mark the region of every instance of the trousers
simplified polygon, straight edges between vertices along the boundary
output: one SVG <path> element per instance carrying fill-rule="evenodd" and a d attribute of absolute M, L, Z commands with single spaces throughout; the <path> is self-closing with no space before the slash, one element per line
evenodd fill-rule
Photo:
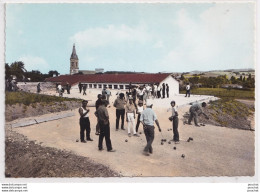
<path fill-rule="evenodd" d="M 128 134 L 131 133 L 131 128 L 133 130 L 133 134 L 136 134 L 135 126 L 135 122 L 134 115 L 133 113 L 127 113 L 128 123 L 127 121 L 128 125 Z"/>
<path fill-rule="evenodd" d="M 84 133 L 86 130 L 86 139 L 90 139 L 90 130 L 91 132 L 90 126 L 90 122 L 88 117 L 84 118 L 80 118 L 80 140 L 83 141 L 84 141 Z"/>
<path fill-rule="evenodd" d="M 138 114 L 136 128 L 136 132 L 138 132 L 138 130 L 140 123 L 140 118 L 141 114 Z"/>
<path fill-rule="evenodd" d="M 194 121 L 195 125 L 198 125 L 198 121 L 197 117 L 198 119 L 198 115 L 196 111 L 192 110 L 190 110 L 190 114 L 188 122 L 190 124 L 193 118 L 194 118 Z"/>
<path fill-rule="evenodd" d="M 144 149 L 145 152 L 148 152 L 148 150 L 151 154 L 153 150 L 152 148 L 152 144 L 154 139 L 154 131 L 155 127 L 153 126 L 148 126 L 147 124 L 145 129 L 144 127 L 144 131 L 146 138 L 147 144 Z"/>
<path fill-rule="evenodd" d="M 98 146 L 99 150 L 103 149 L 103 139 L 105 138 L 107 150 L 109 151 L 112 150 L 112 146 L 110 136 L 110 126 L 109 122 L 108 124 L 105 124 L 100 121 L 99 120 L 99 124 L 98 122 L 100 129 L 99 141 Z"/>
<path fill-rule="evenodd" d="M 173 141 L 177 142 L 178 140 L 179 142 L 179 138 L 178 125 L 179 121 L 178 117 L 174 117 L 173 120 L 172 124 L 173 122 Z"/>
<path fill-rule="evenodd" d="M 116 129 L 120 128 L 119 127 L 119 122 L 121 116 L 121 128 L 124 128 L 124 121 L 125 113 L 125 109 L 116 109 Z"/>

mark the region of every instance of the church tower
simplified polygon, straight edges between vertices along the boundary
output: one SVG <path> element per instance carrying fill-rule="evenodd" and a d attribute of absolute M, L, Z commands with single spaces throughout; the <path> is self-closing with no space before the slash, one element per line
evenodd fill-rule
<path fill-rule="evenodd" d="M 73 44 L 73 48 L 72 53 L 70 59 L 70 75 L 72 75 L 78 73 L 79 71 L 78 61 L 78 57 L 76 53 L 75 44 Z"/>

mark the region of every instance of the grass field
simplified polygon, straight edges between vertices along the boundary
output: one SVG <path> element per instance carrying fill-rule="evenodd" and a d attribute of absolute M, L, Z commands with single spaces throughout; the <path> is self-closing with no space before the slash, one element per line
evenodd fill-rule
<path fill-rule="evenodd" d="M 196 89 L 191 89 L 191 94 L 200 95 L 211 95 L 222 98 L 242 99 L 247 99 L 254 100 L 255 98 L 255 93 L 254 89 L 248 90 L 241 90 L 233 89 L 229 90 L 222 88 L 198 88 Z M 185 94 L 186 92 L 187 91 L 183 90 L 179 93 Z"/>
<path fill-rule="evenodd" d="M 79 101 L 78 99 L 70 98 L 65 98 L 61 97 L 44 95 L 32 93 L 23 92 L 19 91 L 21 92 L 5 92 L 5 104 L 13 105 L 14 104 L 20 103 L 25 105 L 29 105 L 33 103 L 37 103 L 41 102 L 48 103 L 58 102 L 67 101 Z"/>

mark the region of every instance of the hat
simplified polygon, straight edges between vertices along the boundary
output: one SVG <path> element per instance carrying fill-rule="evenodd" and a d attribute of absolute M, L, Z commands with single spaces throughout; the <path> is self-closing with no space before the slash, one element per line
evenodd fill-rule
<path fill-rule="evenodd" d="M 124 93 L 120 93 L 119 95 L 120 97 L 124 97 Z"/>
<path fill-rule="evenodd" d="M 138 104 L 143 104 L 143 102 L 144 101 L 140 100 L 139 99 Z"/>
<path fill-rule="evenodd" d="M 147 106 L 152 106 L 153 104 L 151 100 L 147 100 L 146 105 Z"/>

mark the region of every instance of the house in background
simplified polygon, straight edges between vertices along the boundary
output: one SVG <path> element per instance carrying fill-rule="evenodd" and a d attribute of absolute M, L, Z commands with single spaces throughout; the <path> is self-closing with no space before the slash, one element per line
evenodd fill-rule
<path fill-rule="evenodd" d="M 171 94 L 179 94 L 179 82 L 175 79 L 173 77 L 170 73 L 133 73 L 129 74 L 93 74 L 83 75 L 79 74 L 71 75 L 63 75 L 56 77 L 46 78 L 45 82 L 59 83 L 64 84 L 68 83 L 72 86 L 72 90 L 74 88 L 78 88 L 78 84 L 81 82 L 82 84 L 86 84 L 88 89 L 99 89 L 108 88 L 113 90 L 114 89 L 120 89 L 125 90 L 129 89 L 129 84 L 135 85 L 154 84 L 158 83 L 161 85 L 164 83 L 169 85 L 169 87 Z"/>

